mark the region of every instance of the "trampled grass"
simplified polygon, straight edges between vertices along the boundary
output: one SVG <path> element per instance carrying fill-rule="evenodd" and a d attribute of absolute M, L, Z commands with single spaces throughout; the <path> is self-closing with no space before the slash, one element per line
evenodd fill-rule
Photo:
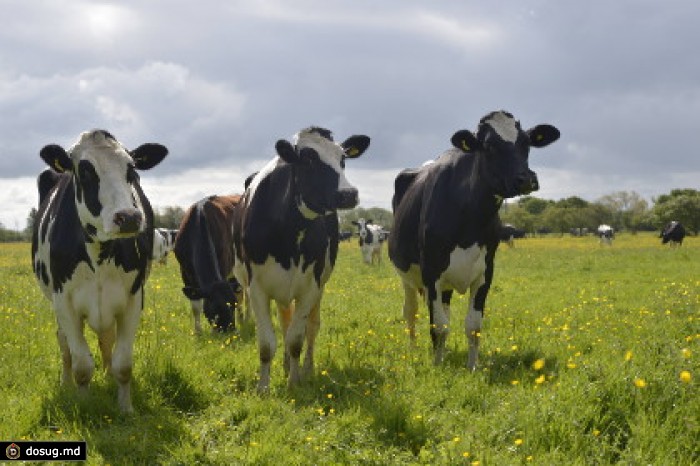
<path fill-rule="evenodd" d="M 53 313 L 31 275 L 28 244 L 0 245 L 0 354 L 3 369 L 0 375 L 0 440 L 86 439 L 89 464 L 578 464 L 700 464 L 700 238 L 689 238 L 681 249 L 663 248 L 656 237 L 621 235 L 611 248 L 599 246 L 594 238 L 531 238 L 518 241 L 514 250 L 502 245 L 498 253 L 494 285 L 487 303 L 479 368 L 474 374 L 465 370 L 466 344 L 463 328 L 467 297 L 455 298 L 446 364 L 435 368 L 431 361 L 426 308 L 421 308 L 417 328 L 420 336 L 414 349 L 408 343 L 401 314 L 402 287 L 386 256 L 380 267 L 363 265 L 356 242 L 344 243 L 323 303 L 314 377 L 300 387 L 288 392 L 283 376 L 281 352 L 277 351 L 269 395 L 255 394 L 258 363 L 253 322 L 245 323 L 238 335 L 193 335 L 189 306 L 182 294 L 177 264 L 154 265 L 135 351 L 134 416 L 120 415 L 116 407 L 116 384 L 98 371 L 86 397 L 59 386 L 60 364 Z"/>

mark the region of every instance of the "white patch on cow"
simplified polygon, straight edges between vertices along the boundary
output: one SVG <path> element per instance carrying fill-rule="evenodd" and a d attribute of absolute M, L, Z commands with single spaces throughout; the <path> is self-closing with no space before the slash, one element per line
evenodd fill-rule
<path fill-rule="evenodd" d="M 505 141 L 514 143 L 517 139 L 519 132 L 516 125 L 516 120 L 502 112 L 495 112 L 488 120 L 484 121 Z"/>
<path fill-rule="evenodd" d="M 465 294 L 475 282 L 479 282 L 479 286 L 483 283 L 486 266 L 485 258 L 486 256 L 486 246 L 473 245 L 465 249 L 458 247 L 454 249 L 450 255 L 449 266 L 441 276 L 439 280 L 443 285 L 443 290 L 449 288 L 454 289 L 461 294 Z"/>
<path fill-rule="evenodd" d="M 364 262 L 371 265 L 376 257 L 378 264 L 381 263 L 382 243 L 380 240 L 380 236 L 382 232 L 381 226 L 372 224 L 367 225 L 363 223 L 363 227 L 360 230 L 360 236 L 363 240 L 363 243 L 361 247 Z M 370 242 L 366 241 L 368 231 L 372 232 L 372 241 Z"/>
<path fill-rule="evenodd" d="M 253 178 L 250 183 L 247 190 L 247 195 L 245 199 L 245 205 L 249 206 L 251 201 L 254 197 L 257 189 L 260 184 L 282 161 L 279 156 L 276 156 L 268 162 Z"/>

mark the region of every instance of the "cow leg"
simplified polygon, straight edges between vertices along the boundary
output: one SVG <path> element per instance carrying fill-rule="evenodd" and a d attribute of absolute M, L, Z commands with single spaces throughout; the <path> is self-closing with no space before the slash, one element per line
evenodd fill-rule
<path fill-rule="evenodd" d="M 131 302 L 127 306 L 123 313 L 116 315 L 116 342 L 114 348 L 112 363 L 112 373 L 118 384 L 118 399 L 119 407 L 122 412 L 128 413 L 133 411 L 131 399 L 131 383 L 133 363 L 133 347 L 141 312 L 141 297 L 140 293 L 131 298 Z"/>
<path fill-rule="evenodd" d="M 289 306 L 285 307 L 278 303 L 277 302 L 279 318 L 282 332 L 286 342 L 287 332 L 291 322 L 292 316 L 294 312 L 294 303 L 292 302 Z M 284 357 L 284 362 L 283 364 L 284 368 L 285 376 L 288 376 L 290 363 L 289 357 L 289 353 L 285 350 Z"/>
<path fill-rule="evenodd" d="M 84 323 L 82 319 L 75 319 L 69 314 L 71 310 L 61 309 L 57 309 L 57 316 L 59 332 L 62 333 L 64 338 L 59 337 L 59 345 L 62 341 L 67 345 L 70 356 L 70 365 L 66 364 L 66 356 L 64 347 L 62 345 L 62 350 L 64 362 L 64 370 L 69 366 L 72 370 L 73 378 L 80 391 L 85 392 L 92 378 L 94 370 L 94 362 L 88 345 L 84 335 Z M 65 380 L 67 376 L 65 373 L 62 377 Z"/>
<path fill-rule="evenodd" d="M 56 333 L 57 338 L 61 352 L 62 358 L 62 368 L 61 381 L 63 385 L 68 385 L 72 384 L 73 380 L 72 369 L 71 354 L 67 339 L 65 335 L 59 327 Z"/>
<path fill-rule="evenodd" d="M 320 301 L 320 296 L 316 295 L 303 300 L 296 303 L 296 308 L 286 335 L 286 350 L 289 354 L 290 360 L 290 366 L 288 380 L 288 387 L 290 388 L 299 384 L 301 380 L 301 376 L 299 364 L 300 355 L 302 350 L 308 319 L 314 305 Z"/>
<path fill-rule="evenodd" d="M 313 307 L 307 321 L 306 328 L 306 341 L 307 345 L 304 362 L 302 369 L 302 378 L 306 379 L 312 375 L 314 370 L 314 354 L 315 342 L 320 326 L 320 300 Z"/>
<path fill-rule="evenodd" d="M 201 322 L 201 316 L 203 312 L 203 307 L 204 299 L 199 299 L 197 300 L 191 300 L 190 302 L 193 316 L 194 320 L 194 330 L 196 335 L 201 335 L 202 331 Z"/>
<path fill-rule="evenodd" d="M 478 354 L 480 339 L 480 335 L 483 317 L 483 309 L 476 309 L 474 303 L 474 299 L 470 297 L 469 309 L 465 319 L 465 328 L 468 344 L 468 351 L 467 368 L 473 371 L 475 370 L 478 360 Z"/>
<path fill-rule="evenodd" d="M 112 352 L 116 337 L 116 326 L 112 325 L 110 328 L 102 332 L 98 336 L 98 342 L 101 354 L 103 365 L 103 370 L 107 373 L 111 372 L 112 360 Z"/>
<path fill-rule="evenodd" d="M 258 387 L 258 392 L 263 393 L 269 391 L 271 362 L 274 356 L 276 349 L 276 340 L 274 330 L 270 316 L 270 301 L 267 295 L 263 291 L 258 288 L 255 282 L 251 283 L 249 295 L 252 309 L 254 313 L 256 321 L 258 345 L 259 349 L 260 369 Z"/>
<path fill-rule="evenodd" d="M 439 283 L 435 282 L 432 286 L 428 286 L 426 290 L 427 297 L 426 297 L 429 310 L 431 327 L 430 331 L 433 343 L 434 353 L 434 365 L 441 365 L 444 359 L 446 342 L 449 331 L 449 308 L 445 309 L 442 303 L 442 296 L 437 293 Z"/>
<path fill-rule="evenodd" d="M 403 315 L 406 322 L 411 343 L 414 344 L 416 339 L 415 324 L 418 308 L 417 290 L 413 287 L 403 281 L 404 293 Z"/>

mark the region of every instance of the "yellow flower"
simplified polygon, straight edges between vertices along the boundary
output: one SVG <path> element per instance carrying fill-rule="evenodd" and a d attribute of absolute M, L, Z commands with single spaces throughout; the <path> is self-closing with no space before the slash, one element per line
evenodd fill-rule
<path fill-rule="evenodd" d="M 600 434 L 600 430 L 596 429 L 595 428 L 592 432 L 592 434 L 596 437 L 598 437 Z"/>
<path fill-rule="evenodd" d="M 511 383 L 511 385 L 517 385 L 519 384 L 519 380 L 515 379 L 517 380 L 512 380 Z"/>
<path fill-rule="evenodd" d="M 691 372 L 683 370 L 685 371 L 681 371 L 679 375 L 680 380 L 684 383 L 690 383 L 692 380 Z"/>
<path fill-rule="evenodd" d="M 535 378 L 535 383 L 537 384 L 541 384 L 545 382 L 545 375 L 543 374 L 536 379 Z"/>
<path fill-rule="evenodd" d="M 517 446 L 519 446 L 523 444 L 523 439 L 517 438 L 519 439 L 515 439 L 514 444 Z"/>
<path fill-rule="evenodd" d="M 575 362 L 569 361 L 566 366 L 567 368 L 572 369 L 576 368 L 577 366 Z"/>
<path fill-rule="evenodd" d="M 682 356 L 687 359 L 688 358 L 690 358 L 692 354 L 692 352 L 691 350 L 687 348 L 683 348 L 681 351 Z"/>
<path fill-rule="evenodd" d="M 545 360 L 541 358 L 539 359 L 538 359 L 532 363 L 532 369 L 535 370 L 541 370 L 545 365 Z"/>
<path fill-rule="evenodd" d="M 632 358 L 632 351 L 629 350 L 625 353 L 624 358 L 624 359 L 626 362 L 631 360 Z"/>
<path fill-rule="evenodd" d="M 648 385 L 647 384 L 645 380 L 640 378 L 636 378 L 634 381 L 634 385 L 638 388 L 644 388 Z"/>

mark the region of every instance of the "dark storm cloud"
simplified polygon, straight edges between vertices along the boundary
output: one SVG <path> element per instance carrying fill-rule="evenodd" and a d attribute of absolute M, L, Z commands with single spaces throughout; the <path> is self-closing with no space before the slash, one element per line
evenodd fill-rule
<path fill-rule="evenodd" d="M 229 169 L 236 184 L 273 154 L 274 141 L 313 123 L 331 128 L 338 139 L 361 132 L 373 137 L 368 154 L 352 163 L 364 205 L 388 206 L 394 174 L 401 168 L 418 165 L 449 147 L 449 137 L 460 128 L 474 129 L 481 115 L 501 107 L 514 113 L 526 127 L 545 122 L 559 126 L 563 139 L 541 152 L 533 151 L 531 163 L 542 175 L 542 196 L 561 197 L 579 195 L 592 199 L 622 188 L 653 197 L 698 177 L 700 166 L 694 143 L 700 128 L 700 61 L 693 59 L 700 36 L 695 21 L 700 15 L 700 4 L 690 0 L 667 3 L 652 1 L 587 2 L 511 1 L 494 3 L 393 1 L 322 2 L 315 1 L 88 2 L 54 0 L 38 3 L 0 1 L 0 12 L 6 23 L 0 32 L 0 185 L 16 177 L 33 177 L 44 167 L 36 154 L 45 143 L 71 144 L 80 132 L 95 127 L 107 128 L 128 146 L 158 140 L 170 147 L 171 157 L 154 172 L 154 191 L 164 193 L 156 204 L 194 201 L 198 194 L 224 189 L 224 184 L 207 183 L 213 173 Z M 27 211 L 31 205 L 20 204 L 17 209 Z M 168 184 L 185 183 L 173 190 Z"/>

